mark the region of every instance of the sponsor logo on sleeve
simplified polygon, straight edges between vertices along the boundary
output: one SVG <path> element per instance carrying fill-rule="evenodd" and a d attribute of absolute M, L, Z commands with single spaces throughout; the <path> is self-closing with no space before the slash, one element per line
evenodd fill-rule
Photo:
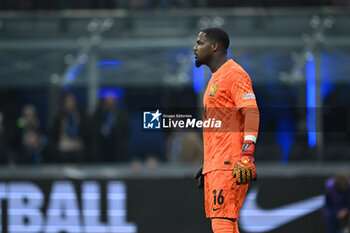
<path fill-rule="evenodd" d="M 243 95 L 243 99 L 246 99 L 244 100 L 249 99 L 255 99 L 255 95 L 253 94 L 245 94 Z"/>

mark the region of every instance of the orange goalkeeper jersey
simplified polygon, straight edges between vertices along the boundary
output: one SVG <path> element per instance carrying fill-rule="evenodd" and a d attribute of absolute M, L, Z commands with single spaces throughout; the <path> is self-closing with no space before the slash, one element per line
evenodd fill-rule
<path fill-rule="evenodd" d="M 252 87 L 251 81 L 249 76 L 240 65 L 230 59 L 225 63 L 215 72 L 212 75 L 203 98 L 203 121 L 210 119 L 221 120 L 221 127 L 217 130 L 209 130 L 203 129 L 204 155 L 204 163 L 203 174 L 215 170 L 232 170 L 237 160 L 240 155 L 245 135 L 253 135 L 257 138 L 259 121 L 259 114 L 254 93 Z M 249 119 L 250 122 L 245 121 L 245 114 L 249 111 L 253 113 Z"/>

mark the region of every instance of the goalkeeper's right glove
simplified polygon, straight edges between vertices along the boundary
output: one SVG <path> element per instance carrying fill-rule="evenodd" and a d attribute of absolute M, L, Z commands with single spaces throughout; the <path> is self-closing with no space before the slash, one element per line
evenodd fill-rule
<path fill-rule="evenodd" d="M 203 189 L 204 185 L 204 175 L 202 174 L 203 166 L 202 164 L 201 166 L 197 171 L 194 176 L 194 178 L 198 180 L 198 185 L 196 186 L 200 189 Z"/>
<path fill-rule="evenodd" d="M 254 163 L 254 153 L 255 145 L 253 141 L 247 140 L 245 141 L 244 142 L 243 147 L 241 155 L 237 161 L 235 165 L 233 173 L 234 173 L 234 178 L 238 179 L 236 181 L 237 185 L 245 184 L 249 184 L 253 181 L 256 181 L 257 178 L 256 173 L 256 169 Z"/>

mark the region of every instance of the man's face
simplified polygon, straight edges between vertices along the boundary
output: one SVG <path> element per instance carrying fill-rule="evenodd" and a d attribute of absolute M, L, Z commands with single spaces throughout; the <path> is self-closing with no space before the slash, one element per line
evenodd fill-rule
<path fill-rule="evenodd" d="M 197 38 L 196 43 L 196 44 L 193 49 L 194 51 L 194 55 L 196 67 L 200 67 L 203 64 L 208 64 L 208 62 L 211 57 L 211 45 L 212 45 L 211 41 L 206 38 L 205 33 L 201 32 L 200 32 Z"/>

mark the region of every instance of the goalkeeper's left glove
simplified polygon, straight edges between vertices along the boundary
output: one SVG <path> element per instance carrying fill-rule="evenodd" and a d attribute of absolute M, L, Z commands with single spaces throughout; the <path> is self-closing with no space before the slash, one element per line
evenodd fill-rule
<path fill-rule="evenodd" d="M 197 186 L 199 189 L 203 189 L 204 185 L 204 176 L 202 172 L 203 170 L 203 166 L 202 164 L 200 168 L 199 168 L 194 176 L 194 178 L 198 180 L 198 182 Z"/>
<path fill-rule="evenodd" d="M 237 179 L 236 182 L 238 185 L 243 184 L 249 184 L 257 179 L 256 170 L 254 163 L 254 153 L 255 145 L 253 141 L 249 140 L 245 140 L 243 144 L 242 152 L 241 155 L 237 161 L 234 168 L 234 177 Z"/>

